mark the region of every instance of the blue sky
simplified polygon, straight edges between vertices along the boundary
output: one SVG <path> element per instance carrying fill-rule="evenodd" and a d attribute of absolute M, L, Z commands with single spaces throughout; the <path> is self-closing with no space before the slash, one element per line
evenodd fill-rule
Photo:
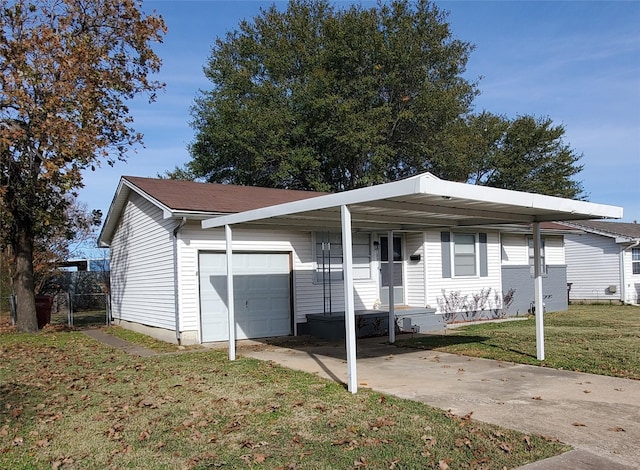
<path fill-rule="evenodd" d="M 623 206 L 625 222 L 640 221 L 640 2 L 474 1 L 436 1 L 440 8 L 449 11 L 449 21 L 454 37 L 475 44 L 465 75 L 471 79 L 482 77 L 479 86 L 482 93 L 475 101 L 475 108 L 513 117 L 524 114 L 548 117 L 566 128 L 565 141 L 583 157 L 581 161 L 585 168 L 578 176 L 592 202 Z M 101 209 L 105 217 L 121 175 L 154 177 L 190 160 L 186 147 L 195 134 L 189 125 L 189 109 L 199 89 L 210 88 L 202 71 L 216 37 L 223 37 L 243 19 L 252 19 L 273 1 L 197 1 L 144 1 L 145 11 L 155 10 L 162 15 L 169 29 L 164 41 L 155 48 L 163 61 L 163 68 L 158 78 L 166 83 L 166 89 L 152 105 L 137 99 L 131 107 L 136 129 L 145 135 L 145 147 L 133 152 L 126 163 L 120 162 L 85 174 L 85 186 L 80 193 L 80 199 L 91 209 Z M 362 6 L 371 7 L 375 2 L 361 1 Z M 284 7 L 287 2 L 274 2 Z M 350 2 L 335 3 L 347 6 Z"/>

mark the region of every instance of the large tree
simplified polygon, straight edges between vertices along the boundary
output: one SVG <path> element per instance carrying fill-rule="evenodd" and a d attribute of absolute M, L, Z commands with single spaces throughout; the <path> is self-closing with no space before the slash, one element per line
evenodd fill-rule
<path fill-rule="evenodd" d="M 11 246 L 15 259 L 15 291 L 17 302 L 17 328 L 22 331 L 35 331 L 37 327 L 34 297 L 34 239 L 44 239 L 63 223 L 70 198 L 82 184 L 82 170 L 95 168 L 102 162 L 112 163 L 126 158 L 128 149 L 143 139 L 134 129 L 126 102 L 139 94 L 148 94 L 151 101 L 163 85 L 149 77 L 160 68 L 160 60 L 151 47 L 152 42 L 161 41 L 166 28 L 160 16 L 143 14 L 140 3 L 132 0 L 0 0 L 0 140 L 0 233 L 2 242 Z"/>
<path fill-rule="evenodd" d="M 170 176 L 199 178 L 203 180 L 290 188 L 338 191 L 400 178 L 426 170 L 439 171 L 431 166 L 442 130 L 468 112 L 476 91 L 476 85 L 462 77 L 472 45 L 453 38 L 444 13 L 428 1 L 397 1 L 367 10 L 357 5 L 338 10 L 325 0 L 290 1 L 286 11 L 279 11 L 274 5 L 251 21 L 241 22 L 239 29 L 216 41 L 204 72 L 213 84 L 213 90 L 201 92 L 192 111 L 196 137 L 190 149 L 193 158 L 184 169 L 179 169 Z"/>
<path fill-rule="evenodd" d="M 570 179 L 579 172 L 578 157 L 561 141 L 565 130 L 547 120 L 527 117 L 512 119 L 487 113 L 472 114 L 472 103 L 479 90 L 477 84 L 462 77 L 473 45 L 453 37 L 445 14 L 429 1 L 398 0 L 369 9 L 356 6 L 338 10 L 325 0 L 292 0 L 284 12 L 272 7 L 216 42 L 204 71 L 213 88 L 199 94 L 191 111 L 196 137 L 190 148 L 192 159 L 186 166 L 168 173 L 168 177 L 288 188 L 337 191 L 394 180 L 425 171 L 447 179 L 574 197 L 580 195 L 581 187 Z"/>
<path fill-rule="evenodd" d="M 440 175 L 448 179 L 459 180 L 473 184 L 490 186 L 505 189 L 517 190 L 570 198 L 585 198 L 585 194 L 581 183 L 573 179 L 584 167 L 578 163 L 582 156 L 576 153 L 564 140 L 565 128 L 561 125 L 554 125 L 550 118 L 539 118 L 529 115 L 518 116 L 512 119 L 486 112 L 469 115 L 450 128 L 446 134 L 447 142 L 441 147 L 442 151 L 436 157 L 436 166 L 440 168 Z"/>

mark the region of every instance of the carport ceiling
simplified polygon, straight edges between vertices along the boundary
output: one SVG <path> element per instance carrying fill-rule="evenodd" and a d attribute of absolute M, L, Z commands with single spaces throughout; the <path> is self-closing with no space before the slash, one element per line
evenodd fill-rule
<path fill-rule="evenodd" d="M 285 226 L 290 230 L 341 229 L 340 206 L 347 205 L 351 212 L 352 230 L 389 231 L 406 231 L 419 230 L 431 227 L 464 227 L 589 219 L 600 218 L 622 218 L 622 208 L 618 207 L 515 191 L 506 190 L 446 181 L 427 173 L 400 181 L 297 201 L 210 219 L 201 222 L 204 229 L 228 225 L 279 228 Z"/>

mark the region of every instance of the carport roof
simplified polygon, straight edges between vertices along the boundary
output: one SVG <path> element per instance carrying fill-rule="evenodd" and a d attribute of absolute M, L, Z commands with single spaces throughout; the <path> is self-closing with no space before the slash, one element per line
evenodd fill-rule
<path fill-rule="evenodd" d="M 404 180 L 286 203 L 203 220 L 202 227 L 206 229 L 228 225 L 273 226 L 304 230 L 315 229 L 337 229 L 341 228 L 340 215 L 340 206 L 348 206 L 351 213 L 353 230 L 404 231 L 419 230 L 431 227 L 464 227 L 609 218 L 622 218 L 624 209 L 618 207 L 524 192 L 500 189 L 442 180 L 429 173 L 424 173 Z"/>

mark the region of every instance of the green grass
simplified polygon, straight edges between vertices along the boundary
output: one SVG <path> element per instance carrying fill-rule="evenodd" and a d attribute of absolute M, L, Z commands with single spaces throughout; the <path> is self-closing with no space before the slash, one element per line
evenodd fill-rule
<path fill-rule="evenodd" d="M 120 468 L 170 469 L 181 468 L 285 468 L 308 469 L 339 468 L 407 469 L 444 467 L 496 469 L 511 468 L 562 452 L 568 448 L 554 440 L 514 432 L 453 415 L 416 402 L 402 400 L 364 389 L 355 395 L 349 394 L 342 385 L 308 374 L 279 367 L 271 363 L 244 358 L 231 362 L 226 359 L 226 351 L 200 350 L 142 358 L 130 356 L 93 341 L 80 332 L 51 329 L 33 335 L 17 334 L 10 328 L 3 328 L 0 337 L 0 468 L 24 469 L 75 468 L 87 469 Z"/>
<path fill-rule="evenodd" d="M 445 336 L 418 337 L 397 342 L 402 346 L 436 350 L 471 356 L 599 374 L 640 380 L 640 308 L 631 306 L 593 305 L 572 305 L 567 312 L 546 313 L 544 320 L 545 360 L 541 362 L 536 359 L 535 321 L 533 317 L 520 321 L 472 325 L 448 330 Z"/>

